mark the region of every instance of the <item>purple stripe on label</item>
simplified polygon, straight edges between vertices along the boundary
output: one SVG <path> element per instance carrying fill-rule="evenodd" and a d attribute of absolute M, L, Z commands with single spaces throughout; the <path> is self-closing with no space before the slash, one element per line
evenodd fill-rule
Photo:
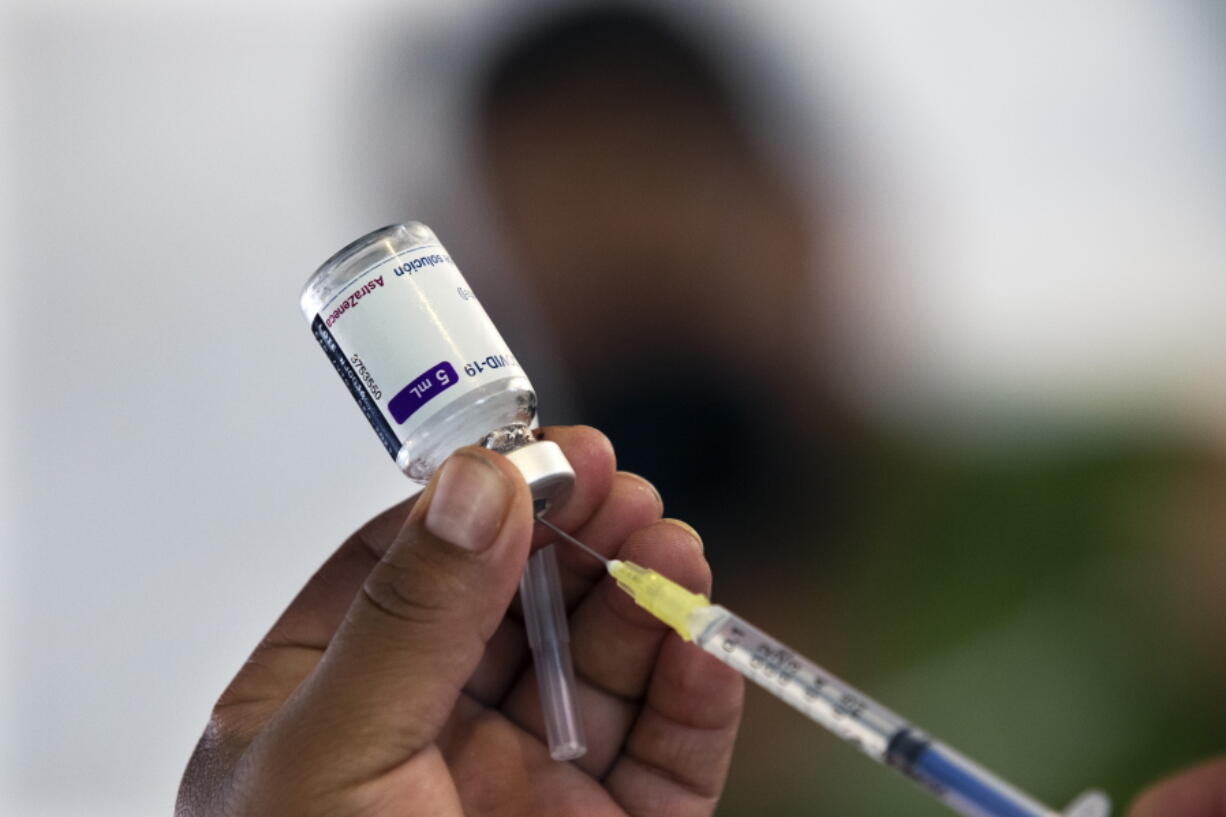
<path fill-rule="evenodd" d="M 458 382 L 458 375 L 450 362 L 442 361 L 414 379 L 388 401 L 388 410 L 397 424 L 401 424 L 431 399 Z"/>

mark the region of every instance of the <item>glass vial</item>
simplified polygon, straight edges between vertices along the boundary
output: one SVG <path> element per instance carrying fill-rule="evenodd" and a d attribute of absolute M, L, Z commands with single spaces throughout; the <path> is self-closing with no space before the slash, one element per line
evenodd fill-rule
<path fill-rule="evenodd" d="M 425 484 L 452 450 L 483 440 L 499 449 L 512 449 L 532 441 L 529 428 L 536 416 L 537 398 L 530 382 L 435 234 L 423 224 L 411 223 L 378 229 L 338 251 L 309 278 L 299 302 L 316 338 L 394 461 L 414 481 Z"/>

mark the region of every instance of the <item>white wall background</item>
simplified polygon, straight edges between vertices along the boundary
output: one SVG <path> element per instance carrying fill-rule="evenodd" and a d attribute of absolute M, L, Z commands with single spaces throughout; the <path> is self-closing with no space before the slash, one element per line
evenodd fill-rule
<path fill-rule="evenodd" d="M 373 226 L 431 210 L 399 180 L 436 178 L 450 117 L 443 65 L 463 61 L 447 44 L 466 41 L 488 3 L 274 2 L 21 2 L 1 6 L 0 239 L 4 273 L 0 541 L 0 815 L 168 814 L 182 767 L 215 697 L 289 597 L 347 531 L 407 490 L 335 381 L 295 310 L 298 288 L 311 269 L 341 244 Z M 884 414 L 939 432 L 931 417 L 990 418 L 998 410 L 1071 413 L 1201 432 L 1226 428 L 1226 150 L 1226 21 L 1216 4 L 1159 0 L 814 3 L 778 0 L 732 13 L 773 47 L 797 98 L 818 98 L 827 127 L 852 146 L 841 158 L 863 193 L 848 205 L 847 244 L 868 248 L 873 270 L 848 285 L 838 312 L 859 355 L 849 381 Z M 395 157 L 370 152 L 398 143 L 365 127 L 397 120 L 379 112 L 397 49 L 423 44 L 393 103 L 419 112 Z"/>

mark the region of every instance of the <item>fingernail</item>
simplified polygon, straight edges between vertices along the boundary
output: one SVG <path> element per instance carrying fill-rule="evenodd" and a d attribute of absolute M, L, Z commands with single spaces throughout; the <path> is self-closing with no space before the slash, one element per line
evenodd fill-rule
<path fill-rule="evenodd" d="M 637 480 L 653 494 L 662 512 L 664 506 L 664 502 L 659 492 L 654 485 L 650 481 L 638 474 L 630 471 L 624 471 L 619 472 Z"/>
<path fill-rule="evenodd" d="M 480 457 L 467 454 L 458 454 L 447 460 L 439 476 L 424 522 L 426 529 L 435 536 L 469 551 L 482 551 L 492 544 L 506 515 L 507 507 L 511 494 L 509 481 L 495 466 Z"/>
<path fill-rule="evenodd" d="M 693 539 L 700 553 L 704 550 L 704 544 L 700 535 L 693 527 L 681 520 L 673 518 L 665 518 L 660 521 L 679 527 L 687 532 Z"/>

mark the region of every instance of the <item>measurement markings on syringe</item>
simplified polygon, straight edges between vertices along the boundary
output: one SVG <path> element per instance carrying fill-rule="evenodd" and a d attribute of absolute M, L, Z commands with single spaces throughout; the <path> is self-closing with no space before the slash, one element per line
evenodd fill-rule
<path fill-rule="evenodd" d="M 765 643 L 757 645 L 750 662 L 752 667 L 762 673 L 765 677 L 775 679 L 781 686 L 789 683 L 799 670 L 800 666 L 794 659 L 793 653 L 784 648 L 773 649 Z"/>
<path fill-rule="evenodd" d="M 729 663 L 743 668 L 748 674 L 761 680 L 762 686 L 780 698 L 802 709 L 834 732 L 869 754 L 878 754 L 885 749 L 889 733 L 869 715 L 865 699 L 835 679 L 824 674 L 787 648 L 736 625 L 731 625 L 718 641 L 720 651 Z"/>

